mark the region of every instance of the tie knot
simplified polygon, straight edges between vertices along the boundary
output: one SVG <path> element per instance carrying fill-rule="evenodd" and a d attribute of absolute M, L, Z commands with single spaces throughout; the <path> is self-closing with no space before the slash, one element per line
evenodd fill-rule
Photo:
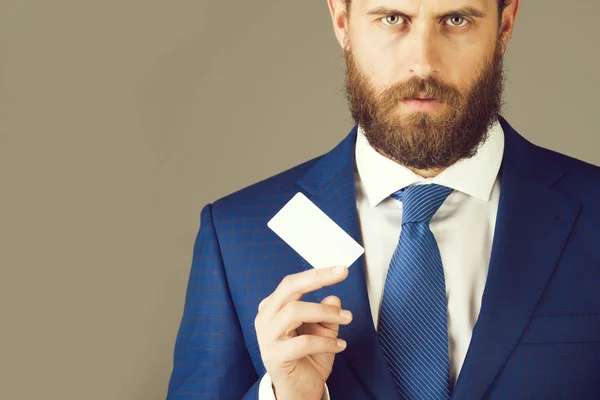
<path fill-rule="evenodd" d="M 429 223 L 442 204 L 453 191 L 453 189 L 443 186 L 435 184 L 422 185 L 412 186 L 396 192 L 391 196 L 403 203 L 402 220 L 402 224 L 413 222 L 420 222 Z"/>

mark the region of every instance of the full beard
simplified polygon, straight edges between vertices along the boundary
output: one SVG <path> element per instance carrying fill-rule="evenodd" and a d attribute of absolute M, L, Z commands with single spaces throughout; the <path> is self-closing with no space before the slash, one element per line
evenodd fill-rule
<path fill-rule="evenodd" d="M 352 116 L 356 123 L 361 126 L 370 145 L 384 155 L 409 168 L 421 170 L 443 169 L 462 159 L 473 157 L 482 143 L 487 139 L 489 130 L 496 120 L 501 110 L 504 85 L 503 56 L 498 42 L 493 57 L 487 57 L 477 72 L 477 77 L 469 90 L 465 93 L 454 87 L 446 84 L 431 76 L 425 79 L 414 77 L 404 83 L 390 86 L 378 94 L 356 63 L 351 49 L 348 45 L 344 52 L 346 61 L 346 93 Z M 442 109 L 434 112 L 411 112 L 401 116 L 397 110 L 402 100 L 416 97 L 421 93 L 442 102 Z"/>

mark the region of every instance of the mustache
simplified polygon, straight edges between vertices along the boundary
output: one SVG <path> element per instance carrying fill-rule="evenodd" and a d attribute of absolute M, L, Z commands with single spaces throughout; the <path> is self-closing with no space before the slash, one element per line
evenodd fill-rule
<path fill-rule="evenodd" d="M 382 107 L 392 107 L 398 104 L 398 102 L 409 99 L 413 99 L 419 97 L 424 97 L 434 99 L 443 103 L 454 104 L 459 104 L 464 100 L 461 92 L 456 88 L 441 81 L 433 76 L 429 76 L 425 79 L 414 76 L 405 82 L 395 84 L 383 90 L 380 97 Z"/>

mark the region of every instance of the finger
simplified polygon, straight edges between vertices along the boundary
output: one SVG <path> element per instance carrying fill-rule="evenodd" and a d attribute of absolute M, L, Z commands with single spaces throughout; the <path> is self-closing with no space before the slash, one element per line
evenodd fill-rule
<path fill-rule="evenodd" d="M 332 306 L 341 307 L 341 300 L 336 296 L 329 296 L 321 300 L 321 304 L 326 304 Z"/>
<path fill-rule="evenodd" d="M 321 335 L 325 334 L 327 336 L 333 337 L 337 337 L 339 330 L 339 324 L 323 322 L 318 324 L 318 328 L 314 328 L 315 334 Z M 321 301 L 321 304 L 325 304 L 327 305 L 337 307 L 342 310 L 341 301 L 337 296 L 329 296 Z"/>
<path fill-rule="evenodd" d="M 336 325 L 350 323 L 352 316 L 349 312 L 343 313 L 340 307 L 307 302 L 297 301 L 292 301 L 284 306 L 271 322 L 268 330 L 274 338 L 278 338 L 287 336 L 288 332 L 293 331 L 305 323 L 320 323 L 324 322 Z"/>
<path fill-rule="evenodd" d="M 309 355 L 326 354 L 336 354 L 342 352 L 346 347 L 346 342 L 341 339 L 310 335 L 303 335 L 279 342 L 273 349 L 278 354 L 277 358 L 283 362 L 294 361 L 305 357 Z"/>
<path fill-rule="evenodd" d="M 321 301 L 321 304 L 337 307 L 337 308 L 342 309 L 341 305 L 341 301 L 338 297 L 334 296 L 329 296 Z M 321 325 L 321 326 L 332 331 L 339 332 L 339 325 L 340 324 L 323 322 L 319 324 Z"/>
<path fill-rule="evenodd" d="M 333 267 L 327 268 L 312 269 L 295 274 L 286 276 L 271 295 L 269 300 L 262 306 L 266 313 L 272 315 L 280 310 L 288 303 L 292 301 L 300 300 L 304 294 L 341 282 L 348 276 L 348 267 Z"/>
<path fill-rule="evenodd" d="M 296 329 L 297 336 L 302 335 L 311 335 L 336 338 L 339 336 L 339 331 L 335 330 L 325 327 L 320 323 L 307 323 L 302 325 Z M 290 335 L 291 338 L 295 335 Z"/>

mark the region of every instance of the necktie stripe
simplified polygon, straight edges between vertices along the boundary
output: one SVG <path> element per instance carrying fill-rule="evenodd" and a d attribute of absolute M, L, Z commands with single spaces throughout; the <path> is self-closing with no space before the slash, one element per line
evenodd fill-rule
<path fill-rule="evenodd" d="M 422 259 L 420 255 L 416 255 L 414 262 L 414 266 L 421 269 L 422 272 L 427 274 L 430 278 L 430 284 L 436 285 L 435 289 L 440 290 L 444 289 L 444 299 L 445 301 L 445 287 L 444 283 L 433 277 L 431 273 L 427 273 L 426 268 L 427 260 L 423 258 Z M 404 281 L 408 284 L 407 278 L 410 277 L 415 281 L 415 274 L 412 268 L 409 267 L 405 268 L 406 274 L 396 278 Z M 393 258 L 392 260 L 399 264 L 403 262 L 403 259 Z M 406 245 L 410 252 L 416 250 L 409 244 Z M 446 305 L 444 300 L 440 305 L 441 306 Z"/>
<path fill-rule="evenodd" d="M 413 243 L 407 242 L 405 245 L 408 251 L 414 251 L 414 258 L 412 261 L 413 263 L 417 263 L 416 267 L 422 268 L 422 273 L 427 273 L 431 279 L 429 283 L 438 285 L 437 289 L 442 289 L 442 286 L 445 286 L 444 281 L 440 280 L 438 276 L 434 276 L 436 271 L 431 269 L 430 263 L 435 260 L 434 256 L 430 253 L 419 253 L 419 249 Z M 399 255 L 393 258 L 398 263 L 406 263 L 412 260 L 406 260 Z M 413 270 L 407 266 L 407 275 Z M 402 276 L 399 277 L 402 279 Z"/>
<path fill-rule="evenodd" d="M 390 366 L 390 371 L 393 377 L 394 381 L 401 381 L 402 377 L 401 378 L 401 373 L 395 369 L 396 367 L 394 366 Z M 409 393 L 405 390 L 406 385 L 399 385 L 399 392 L 405 396 L 402 397 L 408 399 Z M 388 359 L 393 357 L 397 357 L 396 355 L 390 354 L 388 349 L 383 348 L 384 357 Z M 389 345 L 388 348 L 389 350 Z"/>
<path fill-rule="evenodd" d="M 406 321 L 403 322 L 399 320 L 399 319 L 395 317 L 391 317 L 392 320 L 399 326 L 405 325 L 406 323 Z M 425 352 L 428 353 L 430 352 L 430 349 L 426 348 L 425 347 Z M 424 338 L 427 339 L 431 342 L 432 340 L 429 338 Z M 407 341 L 410 341 L 411 339 L 412 338 L 408 338 Z M 402 314 L 400 313 L 397 315 L 401 316 Z M 394 308 L 393 306 L 392 308 Z"/>
<path fill-rule="evenodd" d="M 403 379 L 401 374 L 395 367 L 391 367 L 391 372 L 395 380 Z M 427 380 L 420 376 L 418 379 L 419 382 L 415 384 L 421 385 L 421 387 L 426 387 L 430 384 L 431 380 Z M 406 396 L 403 398 L 416 398 L 414 397 L 410 397 L 408 393 L 404 387 L 407 385 L 401 385 L 399 391 Z M 439 371 L 439 374 L 431 378 L 434 379 L 443 381 L 444 377 L 444 371 Z M 384 354 L 388 357 L 399 357 L 399 354 L 390 354 L 384 347 Z M 407 358 L 411 358 L 409 352 Z M 407 367 L 407 369 L 411 367 Z M 449 391 L 448 396 L 449 398 Z"/>
<path fill-rule="evenodd" d="M 402 313 L 400 313 L 396 307 L 392 306 L 391 307 L 392 311 L 393 309 L 395 315 L 391 317 L 391 318 L 396 325 L 397 323 L 397 326 L 403 326 L 408 322 L 406 321 L 403 322 L 397 318 L 403 316 Z M 424 351 L 427 353 L 431 353 L 433 355 L 430 348 L 426 347 L 425 347 Z M 430 344 L 433 344 L 432 338 L 430 338 L 426 337 Z M 410 343 L 411 339 L 409 337 L 407 341 L 409 341 Z M 422 316 L 418 316 L 417 318 L 422 318 Z"/>
<path fill-rule="evenodd" d="M 447 198 L 449 189 L 440 186 L 440 189 L 428 188 L 428 186 L 439 186 L 437 185 L 423 185 L 421 186 L 416 186 L 408 189 L 404 199 L 403 203 L 414 201 L 418 202 L 416 206 L 409 210 L 404 214 L 408 216 L 408 221 L 430 219 L 437 210 L 443 201 Z M 428 193 L 427 190 L 432 191 L 432 193 Z M 412 192 L 408 192 L 408 190 L 412 190 Z"/>
<path fill-rule="evenodd" d="M 410 217 L 408 222 L 413 222 L 413 220 L 419 220 L 428 219 L 427 217 L 428 211 L 431 207 L 439 202 L 439 199 L 434 198 L 430 198 L 423 201 L 409 216 Z"/>
<path fill-rule="evenodd" d="M 423 352 L 422 357 L 431 359 L 429 361 L 434 361 L 439 355 L 433 352 L 433 350 L 438 343 L 431 340 L 427 340 L 426 342 L 428 345 L 423 348 Z M 416 346 L 419 344 L 412 338 L 408 338 L 405 343 L 401 343 L 399 348 L 402 349 L 404 346 L 404 351 L 399 352 L 406 354 L 406 353 L 411 351 L 416 350 Z M 408 323 L 405 320 L 404 323 Z"/>
<path fill-rule="evenodd" d="M 422 376 L 418 374 L 414 376 L 416 376 L 417 380 L 414 384 L 425 386 L 427 386 L 432 379 L 436 380 L 443 379 L 443 374 L 440 370 L 439 375 L 431 377 Z M 392 373 L 397 377 L 401 379 L 402 374 L 394 366 Z M 411 351 L 405 351 L 403 356 L 410 360 L 414 360 L 411 355 Z M 410 371 L 411 366 L 409 365 L 405 370 Z M 398 356 L 396 353 L 394 356 Z M 428 380 L 425 378 L 431 378 Z"/>
<path fill-rule="evenodd" d="M 411 187 L 395 193 L 392 197 L 403 202 L 402 231 L 387 274 L 380 314 L 379 331 L 380 344 L 400 396 L 405 399 L 445 400 L 450 399 L 447 311 L 445 280 L 439 249 L 429 226 L 430 220 L 453 190 L 439 185 L 421 185 Z"/>
<path fill-rule="evenodd" d="M 430 303 L 426 303 L 424 298 L 422 296 L 416 297 L 408 299 L 407 298 L 407 302 L 406 306 L 413 306 L 413 308 L 417 308 L 417 311 L 420 311 L 426 314 L 426 307 Z M 396 294 L 390 294 L 390 302 L 391 308 L 395 309 L 396 312 L 401 312 L 402 308 L 401 305 L 404 299 L 399 298 Z M 419 318 L 425 318 L 421 315 L 415 315 L 412 319 Z M 426 318 L 422 320 L 427 320 Z"/>
<path fill-rule="evenodd" d="M 432 331 L 440 331 L 436 333 L 443 334 L 444 330 L 437 326 L 435 324 L 431 319 L 427 320 L 425 316 L 421 315 L 407 316 L 406 313 L 400 313 L 400 315 L 405 317 L 411 322 L 419 322 L 423 326 L 428 328 Z M 413 299 L 407 299 L 407 306 L 412 306 L 411 310 L 421 312 L 425 311 L 424 307 L 418 303 Z M 393 306 L 389 309 L 396 311 L 399 309 Z M 429 338 L 425 337 L 424 340 L 432 340 Z"/>
<path fill-rule="evenodd" d="M 417 348 L 415 347 L 416 343 L 413 341 L 408 341 L 400 345 L 404 350 L 405 357 L 408 359 L 416 360 L 412 355 Z M 445 377 L 446 372 L 439 368 L 435 368 L 435 363 L 433 368 L 430 372 L 435 374 L 442 381 Z M 425 353 L 426 356 L 429 356 L 427 361 L 433 362 L 437 358 L 435 354 Z M 408 364 L 407 369 L 409 369 L 412 365 Z M 415 363 L 411 364 L 414 366 Z"/>

